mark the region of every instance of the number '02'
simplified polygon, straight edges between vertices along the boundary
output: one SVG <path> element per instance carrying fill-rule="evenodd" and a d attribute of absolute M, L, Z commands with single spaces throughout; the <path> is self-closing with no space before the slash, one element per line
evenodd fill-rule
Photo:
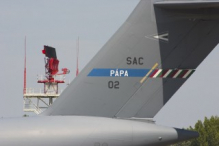
<path fill-rule="evenodd" d="M 108 84 L 108 88 L 111 89 L 119 89 L 119 81 L 109 81 Z"/>

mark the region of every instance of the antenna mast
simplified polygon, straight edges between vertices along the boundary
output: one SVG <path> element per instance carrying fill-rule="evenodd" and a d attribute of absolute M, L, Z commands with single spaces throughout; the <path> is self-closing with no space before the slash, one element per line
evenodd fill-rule
<path fill-rule="evenodd" d="M 79 36 L 78 39 L 76 42 L 77 45 L 76 50 L 76 56 L 77 60 L 76 63 L 77 61 L 76 68 L 76 78 L 78 76 L 79 72 L 78 62 L 79 56 Z"/>
<path fill-rule="evenodd" d="M 24 81 L 23 94 L 26 94 L 26 37 L 25 35 L 24 49 L 25 54 L 24 52 L 25 55 L 24 64 Z"/>

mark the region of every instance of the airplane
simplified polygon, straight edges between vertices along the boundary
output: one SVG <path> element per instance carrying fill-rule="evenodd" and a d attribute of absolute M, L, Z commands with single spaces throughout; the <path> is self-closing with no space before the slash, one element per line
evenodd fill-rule
<path fill-rule="evenodd" d="M 34 117 L 0 119 L 0 144 L 4 146 L 113 146 L 159 146 L 168 145 L 198 137 L 198 132 L 157 125 L 152 119 L 170 99 L 173 95 L 195 71 L 195 70 L 215 47 L 219 41 L 219 1 L 197 0 L 188 0 L 184 1 L 176 0 L 141 0 L 137 6 L 125 22 L 72 82 L 54 103 L 48 109 L 38 116 Z"/>

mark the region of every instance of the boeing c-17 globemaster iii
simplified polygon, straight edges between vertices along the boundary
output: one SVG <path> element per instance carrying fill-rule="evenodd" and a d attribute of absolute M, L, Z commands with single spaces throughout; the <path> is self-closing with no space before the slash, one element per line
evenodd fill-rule
<path fill-rule="evenodd" d="M 5 146 L 154 146 L 167 145 L 198 137 L 197 132 L 155 125 L 152 119 L 157 113 L 168 101 L 172 96 L 192 74 L 198 66 L 216 46 L 219 41 L 219 1 L 195 0 L 185 1 L 173 0 L 141 0 L 137 6 L 125 22 L 119 29 L 67 88 L 55 102 L 47 110 L 37 117 L 20 118 L 0 119 L 0 145 Z"/>

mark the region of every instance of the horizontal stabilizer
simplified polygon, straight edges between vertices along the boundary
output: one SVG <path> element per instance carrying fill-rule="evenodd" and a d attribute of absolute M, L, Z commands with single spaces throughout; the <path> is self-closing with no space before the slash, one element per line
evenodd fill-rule
<path fill-rule="evenodd" d="M 164 8 L 177 9 L 193 9 L 208 8 L 218 8 L 219 6 L 219 1 L 161 1 L 159 2 L 155 2 L 154 5 L 158 7 Z"/>

